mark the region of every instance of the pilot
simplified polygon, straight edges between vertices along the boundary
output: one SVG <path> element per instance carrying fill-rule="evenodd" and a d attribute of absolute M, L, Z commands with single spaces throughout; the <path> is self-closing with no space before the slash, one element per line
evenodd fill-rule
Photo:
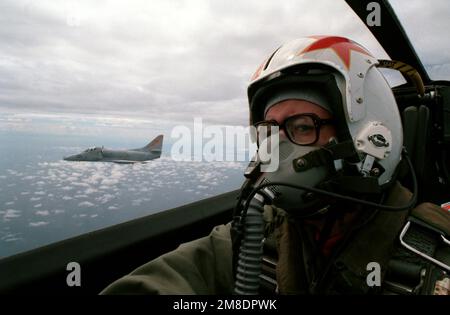
<path fill-rule="evenodd" d="M 184 244 L 139 268 L 108 286 L 102 294 L 335 294 L 430 294 L 443 291 L 434 289 L 435 283 L 447 283 L 443 269 L 401 247 L 398 240 L 401 232 L 415 239 L 420 252 L 426 252 L 425 248 L 434 248 L 427 256 L 438 256 L 442 266 L 449 266 L 450 254 L 436 254 L 440 245 L 419 235 L 422 229 L 406 230 L 406 221 L 412 221 L 431 233 L 450 234 L 450 217 L 439 207 L 430 203 L 422 203 L 414 208 L 416 196 L 399 183 L 397 176 L 400 163 L 407 163 L 408 157 L 403 152 L 402 125 L 396 102 L 390 87 L 376 66 L 378 61 L 363 47 L 348 38 L 332 36 L 313 36 L 294 40 L 281 46 L 259 66 L 249 85 L 250 124 L 256 127 L 259 148 L 278 137 L 279 166 L 275 171 L 261 172 L 264 163 L 257 160 L 252 163 L 232 223 L 215 227 L 209 236 Z"/>

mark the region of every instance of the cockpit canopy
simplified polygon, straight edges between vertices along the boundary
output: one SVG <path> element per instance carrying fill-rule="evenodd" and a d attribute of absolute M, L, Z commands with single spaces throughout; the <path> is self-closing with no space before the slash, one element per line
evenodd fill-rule
<path fill-rule="evenodd" d="M 91 147 L 93 148 L 89 148 L 82 152 L 86 153 L 90 152 L 94 152 L 92 151 L 97 152 L 98 152 L 102 153 L 103 149 L 104 148 L 98 147 Z"/>
<path fill-rule="evenodd" d="M 95 148 L 90 148 L 84 151 L 80 154 L 80 160 L 96 161 L 102 159 L 103 157 L 103 148 L 101 147 L 93 147 Z"/>

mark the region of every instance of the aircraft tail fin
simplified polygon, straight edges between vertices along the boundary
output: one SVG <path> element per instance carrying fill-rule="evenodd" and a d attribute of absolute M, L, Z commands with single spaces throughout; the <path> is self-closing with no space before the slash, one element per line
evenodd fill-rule
<path fill-rule="evenodd" d="M 149 151 L 153 153 L 157 153 L 161 154 L 163 141 L 163 135 L 158 135 L 157 137 L 153 139 L 150 143 L 143 147 L 142 150 Z"/>

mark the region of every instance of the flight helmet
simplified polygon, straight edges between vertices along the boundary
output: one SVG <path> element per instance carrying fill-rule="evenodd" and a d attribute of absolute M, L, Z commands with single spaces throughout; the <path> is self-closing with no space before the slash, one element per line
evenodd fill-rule
<path fill-rule="evenodd" d="M 352 164 L 360 176 L 376 175 L 380 186 L 389 184 L 393 178 L 395 170 L 401 159 L 403 136 L 401 120 L 397 105 L 390 86 L 377 67 L 378 60 L 362 46 L 347 38 L 335 36 L 312 36 L 293 40 L 280 47 L 262 62 L 252 77 L 248 89 L 248 97 L 250 109 L 250 124 L 253 125 L 264 119 L 264 113 L 268 100 L 274 94 L 284 90 L 301 89 L 320 91 L 327 100 L 336 121 L 337 141 L 350 143 L 353 153 L 345 159 L 347 164 Z"/>

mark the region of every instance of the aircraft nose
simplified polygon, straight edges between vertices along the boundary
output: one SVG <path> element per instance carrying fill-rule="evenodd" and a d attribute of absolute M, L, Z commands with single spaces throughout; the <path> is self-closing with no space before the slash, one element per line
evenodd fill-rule
<path fill-rule="evenodd" d="M 75 159 L 75 155 L 70 155 L 72 156 L 63 157 L 63 160 L 70 161 L 74 161 Z"/>

